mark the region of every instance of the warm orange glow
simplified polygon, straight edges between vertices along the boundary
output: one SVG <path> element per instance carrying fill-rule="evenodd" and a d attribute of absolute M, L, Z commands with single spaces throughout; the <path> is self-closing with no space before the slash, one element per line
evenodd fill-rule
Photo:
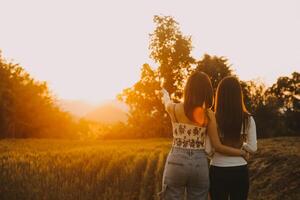
<path fill-rule="evenodd" d="M 299 71 L 300 67 L 300 22 L 299 1 L 251 1 L 247 2 L 235 1 L 184 1 L 176 0 L 160 1 L 156 0 L 152 1 L 62 1 L 54 0 L 45 2 L 30 0 L 26 1 L 4 0 L 1 4 L 0 18 L 1 22 L 0 42 L 4 57 L 11 58 L 20 63 L 37 79 L 48 81 L 51 88 L 58 97 L 70 99 L 81 99 L 96 102 L 114 98 L 122 89 L 130 86 L 138 80 L 141 65 L 146 62 L 155 66 L 148 57 L 148 34 L 153 31 L 153 24 L 152 19 L 154 14 L 172 15 L 180 23 L 183 33 L 192 35 L 194 49 L 193 53 L 194 57 L 199 58 L 205 53 L 228 57 L 238 75 L 244 80 L 260 77 L 269 84 L 274 82 L 278 76 L 291 74 L 292 71 Z"/>

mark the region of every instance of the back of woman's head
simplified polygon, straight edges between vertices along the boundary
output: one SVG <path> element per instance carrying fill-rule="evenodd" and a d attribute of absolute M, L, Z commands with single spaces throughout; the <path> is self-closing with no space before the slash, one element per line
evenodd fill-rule
<path fill-rule="evenodd" d="M 186 115 L 191 121 L 195 121 L 193 115 L 194 110 L 198 107 L 202 107 L 207 109 L 212 107 L 213 102 L 213 90 L 211 82 L 209 78 L 206 73 L 200 72 L 195 72 L 190 75 L 190 76 L 187 81 L 184 92 L 184 111 Z"/>
<path fill-rule="evenodd" d="M 219 84 L 216 93 L 215 110 L 216 118 L 218 126 L 220 132 L 223 137 L 223 139 L 226 144 L 241 145 L 241 136 L 242 126 L 244 130 L 248 122 L 249 114 L 244 105 L 242 89 L 238 79 L 234 76 L 225 77 Z"/>

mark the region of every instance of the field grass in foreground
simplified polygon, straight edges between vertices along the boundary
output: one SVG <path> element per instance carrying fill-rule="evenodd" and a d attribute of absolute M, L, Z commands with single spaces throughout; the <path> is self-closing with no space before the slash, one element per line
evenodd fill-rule
<path fill-rule="evenodd" d="M 30 139 L 26 140 L 0 140 L 0 200 L 32 199 L 36 200 L 47 199 L 57 200 L 62 199 L 74 200 L 103 199 L 143 199 L 156 199 L 155 194 L 160 190 L 162 174 L 165 160 L 170 147 L 171 141 L 166 139 L 134 140 L 88 141 L 54 140 L 39 140 Z M 259 140 L 259 152 L 250 160 L 251 187 L 250 192 L 250 199 L 300 199 L 300 138 L 277 138 Z"/>

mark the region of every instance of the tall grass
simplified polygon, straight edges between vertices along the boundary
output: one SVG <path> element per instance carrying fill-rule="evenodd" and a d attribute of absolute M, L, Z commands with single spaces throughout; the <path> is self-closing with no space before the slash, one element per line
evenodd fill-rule
<path fill-rule="evenodd" d="M 157 200 L 156 193 L 160 191 L 165 160 L 172 141 L 164 139 L 138 140 L 85 141 L 69 140 L 39 140 L 29 139 L 27 140 L 0 140 L 0 200 L 98 200 Z M 299 189 L 300 185 L 300 137 L 287 138 L 279 138 L 260 140 L 258 144 L 259 150 L 249 163 L 250 175 L 250 183 L 249 199 L 254 200 L 274 199 L 279 200 L 284 199 L 289 200 L 300 199 Z"/>
<path fill-rule="evenodd" d="M 109 141 L 92 141 L 86 142 L 74 141 L 28 140 L 6 140 L 0 141 L 0 199 L 18 200 L 23 199 L 88 199 L 156 199 L 155 194 L 160 190 L 163 167 L 167 153 L 170 147 L 170 140 L 159 140 Z"/>

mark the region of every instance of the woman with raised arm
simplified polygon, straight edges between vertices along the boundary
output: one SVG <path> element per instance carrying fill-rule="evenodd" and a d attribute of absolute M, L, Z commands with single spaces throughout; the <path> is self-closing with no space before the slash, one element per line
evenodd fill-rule
<path fill-rule="evenodd" d="M 210 153 L 210 141 L 215 150 L 229 156 L 245 156 L 246 152 L 240 149 L 222 145 L 219 138 L 217 131 L 215 116 L 211 109 L 213 101 L 213 89 L 209 78 L 205 73 L 199 72 L 195 72 L 188 78 L 184 93 L 184 103 L 174 103 L 170 100 L 168 92 L 163 89 L 163 102 L 172 122 L 173 132 L 173 144 L 166 161 L 163 176 L 162 190 L 160 193 L 161 198 L 167 200 L 182 200 L 186 191 L 188 200 L 204 200 L 208 199 L 209 183 L 209 176 L 207 156 L 205 150 Z"/>
<path fill-rule="evenodd" d="M 256 131 L 255 123 L 253 118 L 246 109 L 243 100 L 242 90 L 239 82 L 237 78 L 231 76 L 225 78 L 219 83 L 216 94 L 215 113 L 218 129 L 222 144 L 237 148 L 241 148 L 251 153 L 255 152 L 257 150 Z M 220 152 L 216 152 L 212 157 L 210 169 L 210 193 L 212 200 L 246 200 L 247 198 L 249 186 L 249 180 L 247 162 L 242 156 L 228 156 Z"/>

